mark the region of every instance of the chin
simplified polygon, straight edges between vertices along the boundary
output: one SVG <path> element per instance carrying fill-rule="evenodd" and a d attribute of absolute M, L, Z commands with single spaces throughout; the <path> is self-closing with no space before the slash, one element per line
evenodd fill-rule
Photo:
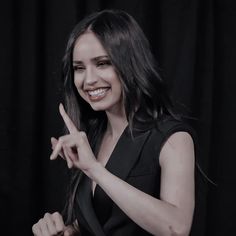
<path fill-rule="evenodd" d="M 104 111 L 108 108 L 107 107 L 96 105 L 91 105 L 91 108 L 95 111 Z"/>
<path fill-rule="evenodd" d="M 107 102 L 103 101 L 105 102 L 100 102 L 90 103 L 91 108 L 95 111 L 110 111 L 116 109 L 119 105 L 119 104 L 111 102 Z"/>

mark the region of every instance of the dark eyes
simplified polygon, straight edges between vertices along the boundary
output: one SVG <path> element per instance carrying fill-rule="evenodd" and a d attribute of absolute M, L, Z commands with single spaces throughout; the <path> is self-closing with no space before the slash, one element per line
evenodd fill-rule
<path fill-rule="evenodd" d="M 104 68 L 105 68 L 111 65 L 111 64 L 110 60 L 100 60 L 99 62 L 98 60 L 95 64 L 96 67 L 101 69 Z M 81 64 L 82 65 L 73 65 L 73 70 L 77 72 L 83 72 L 86 68 L 85 66 Z"/>
<path fill-rule="evenodd" d="M 85 69 L 84 66 L 74 65 L 73 68 L 74 71 L 81 71 Z"/>
<path fill-rule="evenodd" d="M 81 72 L 86 68 L 83 66 L 77 65 L 73 65 L 73 70 L 76 71 Z"/>
<path fill-rule="evenodd" d="M 99 61 L 96 63 L 97 67 L 103 67 L 111 65 L 111 62 L 108 60 L 103 60 Z"/>

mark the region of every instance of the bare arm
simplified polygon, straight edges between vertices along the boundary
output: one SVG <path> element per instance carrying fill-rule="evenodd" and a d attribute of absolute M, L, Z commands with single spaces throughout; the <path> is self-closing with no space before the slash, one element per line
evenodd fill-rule
<path fill-rule="evenodd" d="M 98 163 L 89 170 L 88 170 L 86 174 L 95 181 L 126 214 L 135 222 L 147 231 L 155 235 L 188 235 L 191 227 L 192 219 L 194 208 L 194 149 L 192 139 L 186 132 L 177 132 L 170 137 L 163 147 L 160 156 L 160 163 L 162 171 L 161 178 L 161 189 L 160 193 L 161 199 L 157 199 L 135 188 L 124 181 L 118 178 L 109 172 Z"/>
<path fill-rule="evenodd" d="M 153 197 L 139 190 L 107 171 L 95 158 L 88 141 L 85 132 L 79 132 L 61 105 L 60 110 L 61 114 L 71 134 L 60 137 L 50 157 L 52 160 L 57 158 L 57 157 L 63 149 L 69 169 L 73 166 L 80 169 L 100 186 L 121 209 L 135 222 L 141 227 L 152 234 L 157 235 L 179 235 L 184 236 L 188 235 L 191 227 L 194 205 L 194 146 L 191 136 L 185 132 L 177 132 L 170 137 L 164 145 L 161 151 L 159 159 L 161 167 L 161 179 L 160 200 Z M 76 148 L 77 152 L 73 152 L 71 148 Z"/>

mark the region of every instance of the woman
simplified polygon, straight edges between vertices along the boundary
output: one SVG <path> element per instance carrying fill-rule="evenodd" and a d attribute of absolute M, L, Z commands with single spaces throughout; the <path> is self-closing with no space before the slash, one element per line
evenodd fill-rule
<path fill-rule="evenodd" d="M 73 174 L 70 195 L 67 206 L 66 219 L 58 213 L 51 214 L 47 213 L 33 227 L 34 235 L 92 235 L 100 236 L 109 235 L 188 235 L 191 227 L 194 209 L 194 154 L 193 131 L 179 116 L 175 115 L 173 108 L 156 68 L 156 64 L 150 50 L 148 42 L 141 29 L 132 17 L 123 11 L 105 10 L 88 16 L 75 27 L 69 39 L 64 59 L 64 78 L 66 111 L 61 103 L 59 109 L 69 133 L 52 141 L 53 151 L 50 158 L 54 160 L 59 155 L 67 161 L 68 168 L 72 168 Z"/>

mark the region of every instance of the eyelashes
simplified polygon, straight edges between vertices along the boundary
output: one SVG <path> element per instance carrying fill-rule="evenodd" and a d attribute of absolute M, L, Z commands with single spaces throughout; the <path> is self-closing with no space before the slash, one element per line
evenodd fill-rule
<path fill-rule="evenodd" d="M 100 60 L 96 62 L 95 61 L 95 66 L 100 69 L 101 69 L 105 68 L 104 69 L 112 65 L 111 61 L 109 60 Z M 74 65 L 73 66 L 73 70 L 77 72 L 83 72 L 86 68 L 83 64 L 79 65 L 80 64 L 76 64 Z"/>
<path fill-rule="evenodd" d="M 73 70 L 75 71 L 82 72 L 85 68 L 82 66 L 77 65 L 73 65 Z"/>
<path fill-rule="evenodd" d="M 96 63 L 97 67 L 102 67 L 111 65 L 111 61 L 109 60 L 101 60 L 103 61 L 99 61 Z"/>

